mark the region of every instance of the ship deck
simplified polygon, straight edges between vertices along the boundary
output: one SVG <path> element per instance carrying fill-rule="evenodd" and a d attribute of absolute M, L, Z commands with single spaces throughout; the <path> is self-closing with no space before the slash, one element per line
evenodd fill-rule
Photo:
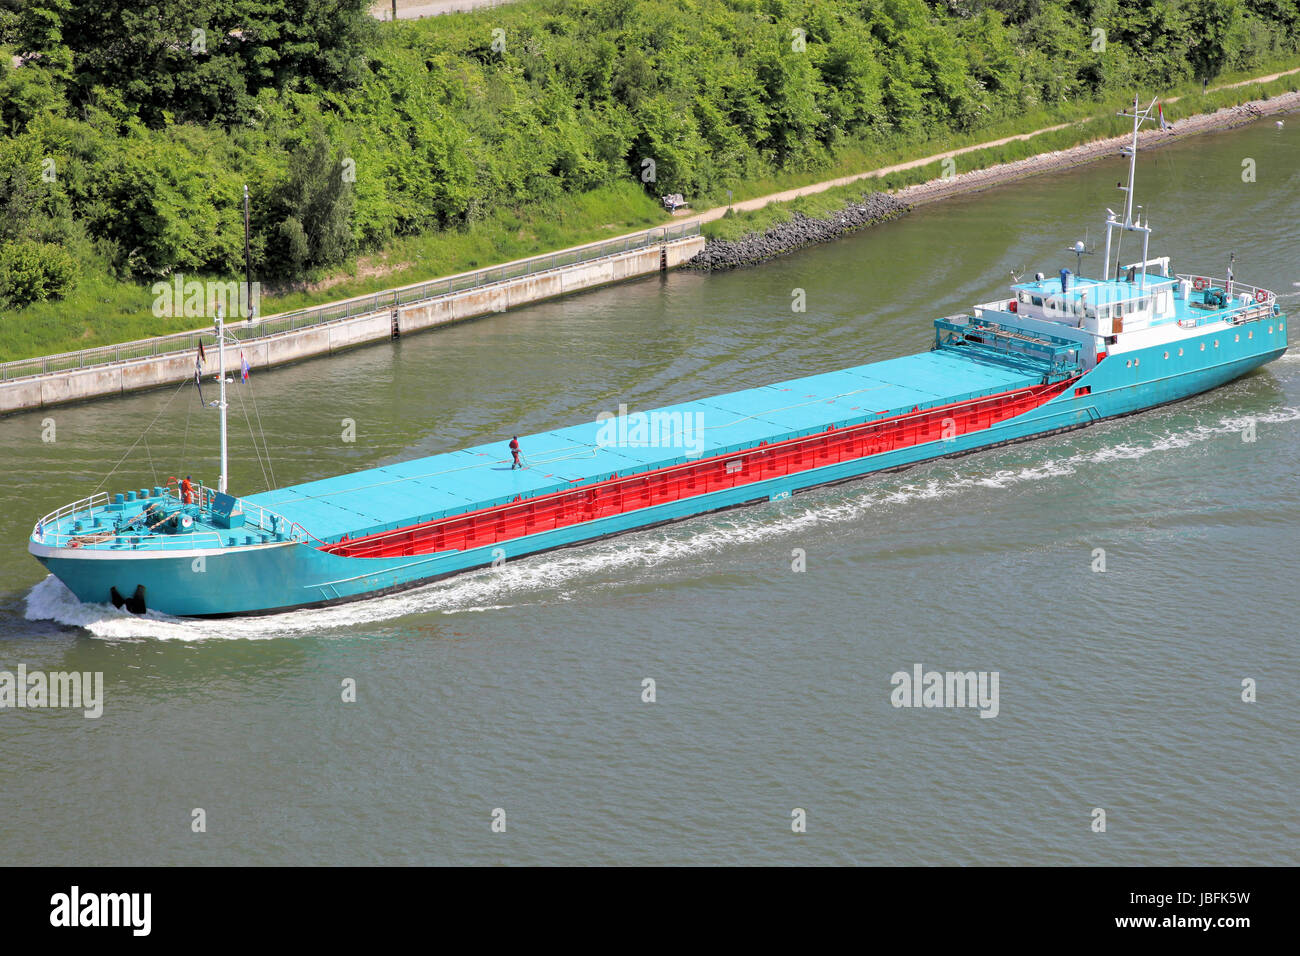
<path fill-rule="evenodd" d="M 512 470 L 507 435 L 491 443 L 246 496 L 244 500 L 281 514 L 327 544 L 526 499 L 684 463 L 886 417 L 946 405 L 1039 384 L 1043 374 L 947 349 L 897 358 L 646 411 L 647 418 L 689 424 L 691 430 L 679 429 L 674 447 L 602 441 L 618 423 L 591 422 L 519 437 L 526 468 Z M 633 409 L 627 416 L 628 434 L 633 435 L 638 413 Z"/>

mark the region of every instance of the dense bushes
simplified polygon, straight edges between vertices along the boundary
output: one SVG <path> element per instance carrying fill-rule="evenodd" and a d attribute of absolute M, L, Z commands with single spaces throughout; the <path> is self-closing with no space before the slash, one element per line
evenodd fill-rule
<path fill-rule="evenodd" d="M 77 264 L 71 255 L 57 244 L 23 241 L 0 243 L 0 302 L 15 308 L 63 295 L 70 289 L 77 275 Z"/>
<path fill-rule="evenodd" d="M 242 185 L 252 190 L 254 271 L 262 279 L 297 278 L 399 237 L 466 224 L 498 210 L 635 179 L 651 192 L 717 197 L 730 185 L 778 172 L 819 169 L 848 143 L 974 130 L 1074 100 L 1170 86 L 1296 51 L 1300 30 L 1296 0 L 664 0 L 534 0 L 481 12 L 392 25 L 371 23 L 362 0 L 206 0 L 142 6 L 133 0 L 32 0 L 16 12 L 0 3 L 0 41 L 25 59 L 16 70 L 0 57 L 0 215 L 0 240 L 89 244 L 120 276 L 147 281 L 176 271 L 242 274 Z"/>

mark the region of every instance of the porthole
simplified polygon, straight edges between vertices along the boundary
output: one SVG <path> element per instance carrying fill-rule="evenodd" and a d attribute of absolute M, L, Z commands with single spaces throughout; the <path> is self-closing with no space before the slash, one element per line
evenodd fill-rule
<path fill-rule="evenodd" d="M 1126 368 L 1130 368 L 1134 365 L 1133 364 L 1132 360 L 1128 360 L 1127 362 L 1126 360 Z"/>
<path fill-rule="evenodd" d="M 1205 351 L 1205 343 L 1203 342 L 1201 343 L 1200 344 L 1200 351 Z"/>
<path fill-rule="evenodd" d="M 1238 342 L 1240 341 L 1240 337 L 1239 333 L 1234 336 L 1234 342 Z"/>
<path fill-rule="evenodd" d="M 1181 356 L 1180 357 L 1184 355 L 1184 350 L 1181 346 L 1178 350 L 1178 356 Z"/>
<path fill-rule="evenodd" d="M 1214 340 L 1213 345 L 1216 350 L 1219 346 L 1219 342 L 1218 340 Z"/>
<path fill-rule="evenodd" d="M 1253 338 L 1253 330 L 1249 330 L 1251 331 L 1248 331 L 1248 340 Z"/>
<path fill-rule="evenodd" d="M 1273 334 L 1273 328 L 1271 325 L 1268 329 L 1268 334 Z"/>
<path fill-rule="evenodd" d="M 1140 359 L 1134 358 L 1133 363 L 1134 367 L 1138 367 L 1140 364 Z"/>
<path fill-rule="evenodd" d="M 1169 353 L 1170 352 L 1166 351 L 1163 354 L 1163 358 L 1166 360 L 1170 359 L 1169 358 Z"/>

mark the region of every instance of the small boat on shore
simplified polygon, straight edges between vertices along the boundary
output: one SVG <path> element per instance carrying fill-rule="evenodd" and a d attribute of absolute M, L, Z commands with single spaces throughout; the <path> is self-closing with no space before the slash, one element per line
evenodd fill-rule
<path fill-rule="evenodd" d="M 936 321 L 929 351 L 643 412 L 621 409 L 590 422 L 519 438 L 522 467 L 516 467 L 502 444 L 484 445 L 244 496 L 227 490 L 225 367 L 228 344 L 220 317 L 215 326 L 221 423 L 220 472 L 215 486 L 162 486 L 92 496 L 45 515 L 33 527 L 28 550 L 83 601 L 184 616 L 248 615 L 339 603 L 409 588 L 472 569 L 739 506 L 776 499 L 879 472 L 1078 428 L 1183 399 L 1224 384 L 1282 355 L 1288 347 L 1286 319 L 1273 292 L 1235 280 L 1230 257 L 1225 277 L 1171 273 L 1169 259 L 1149 257 L 1150 224 L 1133 211 L 1138 131 L 1154 111 L 1134 102 L 1128 181 L 1122 214 L 1109 211 L 1101 276 L 1082 276 L 1083 243 L 1075 244 L 1076 269 L 1011 284 L 1010 295 Z M 1140 238 L 1141 258 L 1125 264 L 1122 249 L 1126 237 Z"/>

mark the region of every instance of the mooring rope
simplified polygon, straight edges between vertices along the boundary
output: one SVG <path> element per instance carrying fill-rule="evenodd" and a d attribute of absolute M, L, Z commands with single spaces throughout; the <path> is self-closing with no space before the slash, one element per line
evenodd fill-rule
<path fill-rule="evenodd" d="M 268 486 L 269 490 L 275 488 L 275 479 L 272 459 L 269 450 L 269 446 L 267 442 L 260 417 L 260 411 L 257 404 L 255 392 L 250 385 L 249 394 L 253 407 L 263 448 L 265 452 L 267 468 L 270 474 L 270 482 Z"/>
<path fill-rule="evenodd" d="M 256 436 L 253 431 L 251 420 L 248 414 L 247 405 L 244 400 L 241 389 L 238 393 L 242 411 L 244 415 L 254 449 L 255 457 L 261 471 L 263 480 L 269 490 L 272 486 L 269 481 L 265 466 L 263 464 L 262 453 L 258 446 Z"/>
<path fill-rule="evenodd" d="M 151 422 L 121 458 L 95 488 L 91 495 L 98 493 L 103 486 L 142 441 L 147 433 L 159 420 L 178 394 L 180 390 L 190 384 L 189 379 L 181 383 Z"/>

